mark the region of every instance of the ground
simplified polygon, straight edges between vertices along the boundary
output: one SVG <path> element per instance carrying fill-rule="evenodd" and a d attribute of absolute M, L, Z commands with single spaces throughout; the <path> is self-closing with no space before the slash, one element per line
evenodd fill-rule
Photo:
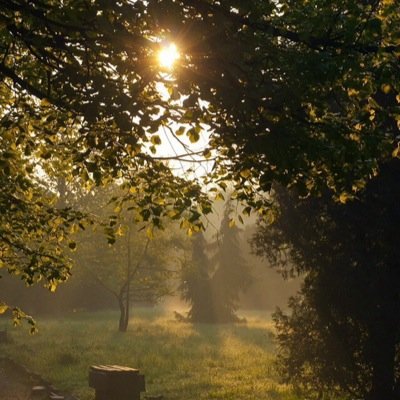
<path fill-rule="evenodd" d="M 21 373 L 20 369 L 6 359 L 0 359 L 0 398 L 3 400 L 25 400 L 29 398 L 31 392 L 32 386 L 39 383 L 36 379 L 36 381 L 31 377 L 25 373 Z"/>
<path fill-rule="evenodd" d="M 28 370 L 24 367 L 16 363 L 12 360 L 8 358 L 0 358 L 0 400 L 28 400 L 33 399 L 32 393 L 34 387 L 39 388 L 45 388 L 47 394 L 63 395 L 65 400 L 78 400 L 70 395 L 62 394 L 49 383 L 38 375 Z M 36 399 L 42 399 L 42 397 L 33 397 Z M 46 394 L 44 398 L 48 398 Z"/>

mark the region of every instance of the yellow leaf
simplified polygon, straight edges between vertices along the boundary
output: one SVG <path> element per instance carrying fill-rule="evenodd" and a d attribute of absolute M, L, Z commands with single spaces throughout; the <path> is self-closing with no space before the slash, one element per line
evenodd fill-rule
<path fill-rule="evenodd" d="M 173 218 L 179 215 L 179 212 L 176 210 L 169 210 L 167 214 L 169 216 L 167 217 Z"/>
<path fill-rule="evenodd" d="M 79 230 L 79 229 L 78 225 L 74 223 L 74 224 L 71 225 L 70 232 L 71 233 L 73 234 L 78 232 Z"/>
<path fill-rule="evenodd" d="M 267 223 L 267 224 L 271 225 L 275 222 L 276 218 L 276 214 L 275 213 L 272 209 L 268 209 L 267 211 L 266 209 L 265 215 Z"/>
<path fill-rule="evenodd" d="M 155 204 L 160 205 L 165 205 L 165 199 L 158 197 L 153 200 Z"/>
<path fill-rule="evenodd" d="M 236 226 L 236 223 L 234 219 L 230 219 L 229 223 L 229 227 L 232 228 Z"/>
<path fill-rule="evenodd" d="M 381 87 L 382 92 L 386 94 L 390 93 L 391 89 L 391 86 L 388 84 L 382 84 Z"/>
<path fill-rule="evenodd" d="M 339 199 L 340 203 L 345 204 L 351 197 L 352 196 L 345 192 L 342 192 L 339 197 Z"/>
<path fill-rule="evenodd" d="M 218 193 L 215 198 L 215 200 L 225 200 L 224 196 L 220 193 Z"/>
<path fill-rule="evenodd" d="M 190 228 L 191 226 L 191 225 L 188 220 L 185 219 L 181 221 L 180 226 L 181 229 Z"/>
<path fill-rule="evenodd" d="M 252 172 L 248 169 L 244 169 L 246 170 L 242 170 L 240 173 L 240 176 L 246 179 L 249 177 L 250 177 L 251 173 Z"/>
<path fill-rule="evenodd" d="M 375 111 L 374 109 L 370 109 L 370 113 L 369 120 L 372 121 L 375 119 Z"/>
<path fill-rule="evenodd" d="M 49 286 L 49 290 L 52 292 L 56 292 L 55 291 L 57 287 L 57 284 L 53 283 L 52 282 Z"/>
<path fill-rule="evenodd" d="M 63 223 L 63 219 L 61 217 L 57 217 L 53 220 L 53 224 L 56 226 L 57 226 L 61 225 Z"/>
<path fill-rule="evenodd" d="M 149 239 L 153 240 L 154 238 L 154 234 L 152 226 L 149 226 L 146 231 L 146 235 Z"/>
<path fill-rule="evenodd" d="M 9 308 L 9 306 L 3 303 L 1 303 L 0 306 L 0 314 L 4 314 Z"/>
<path fill-rule="evenodd" d="M 349 88 L 347 92 L 349 97 L 357 96 L 359 93 L 359 91 L 353 88 Z"/>
<path fill-rule="evenodd" d="M 41 106 L 44 107 L 49 107 L 51 104 L 49 100 L 45 98 L 43 98 L 40 103 Z"/>
<path fill-rule="evenodd" d="M 136 187 L 132 187 L 134 186 L 130 187 L 129 192 L 132 194 L 136 193 L 137 191 Z"/>
<path fill-rule="evenodd" d="M 27 200 L 29 201 L 32 200 L 33 196 L 33 192 L 32 189 L 30 189 L 25 192 Z"/>
<path fill-rule="evenodd" d="M 395 158 L 400 158 L 400 147 L 399 145 L 393 150 L 392 155 Z"/>

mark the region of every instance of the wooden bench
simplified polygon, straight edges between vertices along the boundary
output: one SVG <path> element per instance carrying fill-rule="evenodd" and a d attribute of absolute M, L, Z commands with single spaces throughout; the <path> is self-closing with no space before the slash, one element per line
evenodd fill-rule
<path fill-rule="evenodd" d="M 144 376 L 140 374 L 137 369 L 115 365 L 96 365 L 90 367 L 89 374 L 89 386 L 95 389 L 96 400 L 140 400 L 140 392 L 145 391 L 145 383 Z"/>

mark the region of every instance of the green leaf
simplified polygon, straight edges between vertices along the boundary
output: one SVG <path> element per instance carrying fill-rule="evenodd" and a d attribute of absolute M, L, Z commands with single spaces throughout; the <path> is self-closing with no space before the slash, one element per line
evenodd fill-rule
<path fill-rule="evenodd" d="M 182 126 L 180 128 L 175 131 L 175 134 L 178 136 L 180 136 L 184 134 L 186 130 L 186 128 Z"/>
<path fill-rule="evenodd" d="M 191 128 L 188 132 L 187 134 L 191 143 L 196 143 L 200 138 L 199 132 L 194 128 Z"/>
<path fill-rule="evenodd" d="M 210 158 L 212 154 L 210 150 L 211 149 L 206 148 L 208 149 L 206 149 L 203 151 L 203 155 L 205 159 L 209 159 Z"/>
<path fill-rule="evenodd" d="M 160 136 L 158 135 L 153 135 L 151 138 L 151 143 L 154 145 L 160 145 L 162 143 L 161 140 Z"/>

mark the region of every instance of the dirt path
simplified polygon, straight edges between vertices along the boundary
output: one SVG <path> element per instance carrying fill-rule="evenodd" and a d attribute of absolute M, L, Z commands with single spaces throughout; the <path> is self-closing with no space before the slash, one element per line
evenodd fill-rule
<path fill-rule="evenodd" d="M 63 393 L 62 394 L 47 382 L 43 380 L 40 376 L 29 371 L 20 365 L 7 358 L 0 358 L 0 400 L 37 400 L 41 399 L 66 400 L 79 400 L 71 395 Z M 36 395 L 32 395 L 34 386 L 35 388 L 41 387 L 42 393 L 36 392 Z"/>
<path fill-rule="evenodd" d="M 9 362 L 5 359 L 0 359 L 0 399 L 5 400 L 28 400 L 30 397 L 32 387 L 39 383 L 34 381 L 35 380 L 28 376 L 23 376 L 26 374 L 21 374 L 21 371 L 19 371 Z"/>

